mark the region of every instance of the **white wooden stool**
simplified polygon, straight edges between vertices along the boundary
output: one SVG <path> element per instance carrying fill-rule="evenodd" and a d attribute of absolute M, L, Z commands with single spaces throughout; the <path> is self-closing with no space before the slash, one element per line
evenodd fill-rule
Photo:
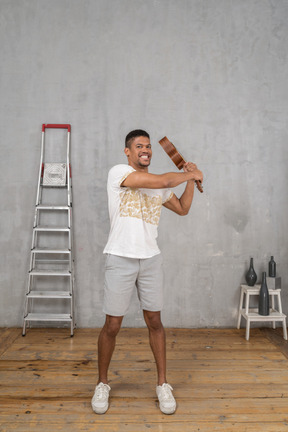
<path fill-rule="evenodd" d="M 267 316 L 259 315 L 258 308 L 250 308 L 249 305 L 250 300 L 250 296 L 258 296 L 260 289 L 260 285 L 256 285 L 252 287 L 243 284 L 241 286 L 241 290 L 239 308 L 238 314 L 237 329 L 241 328 L 240 327 L 241 319 L 242 315 L 246 321 L 246 340 L 249 340 L 250 326 L 250 322 L 272 322 L 273 327 L 275 330 L 277 321 L 282 322 L 283 330 L 283 338 L 287 341 L 287 336 L 286 315 L 282 313 L 281 293 L 281 289 L 269 289 L 269 295 L 271 298 L 271 302 L 272 308 L 270 308 L 270 314 Z M 278 310 L 275 309 L 275 296 L 278 301 Z M 244 296 L 245 294 L 245 307 L 243 307 Z"/>

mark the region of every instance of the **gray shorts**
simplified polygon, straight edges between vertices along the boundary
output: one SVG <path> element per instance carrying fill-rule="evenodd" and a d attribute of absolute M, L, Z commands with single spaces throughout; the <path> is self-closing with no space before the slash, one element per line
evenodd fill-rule
<path fill-rule="evenodd" d="M 162 256 L 161 254 L 145 259 L 140 259 L 130 258 L 109 254 L 107 254 L 105 268 L 104 301 L 103 312 L 108 315 L 115 316 L 123 316 L 128 312 L 133 292 L 136 287 L 141 308 L 148 311 L 161 311 L 163 307 L 163 277 Z"/>

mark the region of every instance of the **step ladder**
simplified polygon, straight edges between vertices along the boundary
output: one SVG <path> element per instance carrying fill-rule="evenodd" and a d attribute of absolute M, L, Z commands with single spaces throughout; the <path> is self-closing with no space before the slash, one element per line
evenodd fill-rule
<path fill-rule="evenodd" d="M 74 267 L 73 244 L 72 215 L 72 180 L 70 158 L 71 124 L 42 124 L 42 132 L 40 162 L 32 239 L 32 243 L 26 296 L 23 329 L 23 337 L 26 333 L 26 328 L 32 325 L 46 327 L 54 323 L 62 326 L 69 325 L 73 336 L 75 325 L 74 308 Z M 52 158 L 61 154 L 62 162 L 45 162 L 49 158 L 46 140 L 48 132 L 50 141 L 49 150 Z M 58 129 L 64 129 L 61 133 Z M 58 145 L 55 146 L 55 138 Z"/>

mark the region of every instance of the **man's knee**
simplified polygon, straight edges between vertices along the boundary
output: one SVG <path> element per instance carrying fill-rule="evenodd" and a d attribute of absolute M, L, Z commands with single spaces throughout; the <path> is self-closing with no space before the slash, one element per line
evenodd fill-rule
<path fill-rule="evenodd" d="M 144 310 L 143 312 L 145 321 L 147 326 L 149 330 L 154 331 L 158 331 L 163 329 L 162 321 L 161 320 L 161 316 L 160 312 L 156 312 L 146 311 Z"/>
<path fill-rule="evenodd" d="M 107 315 L 106 317 L 106 321 L 103 330 L 111 337 L 116 337 L 120 330 L 123 318 L 124 317 L 116 317 Z"/>

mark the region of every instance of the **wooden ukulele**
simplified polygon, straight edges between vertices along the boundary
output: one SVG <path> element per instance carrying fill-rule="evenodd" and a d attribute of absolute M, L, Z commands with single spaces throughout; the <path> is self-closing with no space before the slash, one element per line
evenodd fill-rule
<path fill-rule="evenodd" d="M 169 140 L 165 135 L 159 142 L 162 147 L 177 167 L 180 171 L 181 170 L 186 162 L 182 156 L 176 148 Z M 198 189 L 202 194 L 203 192 L 203 188 L 201 182 L 202 181 L 196 180 L 196 185 Z"/>

